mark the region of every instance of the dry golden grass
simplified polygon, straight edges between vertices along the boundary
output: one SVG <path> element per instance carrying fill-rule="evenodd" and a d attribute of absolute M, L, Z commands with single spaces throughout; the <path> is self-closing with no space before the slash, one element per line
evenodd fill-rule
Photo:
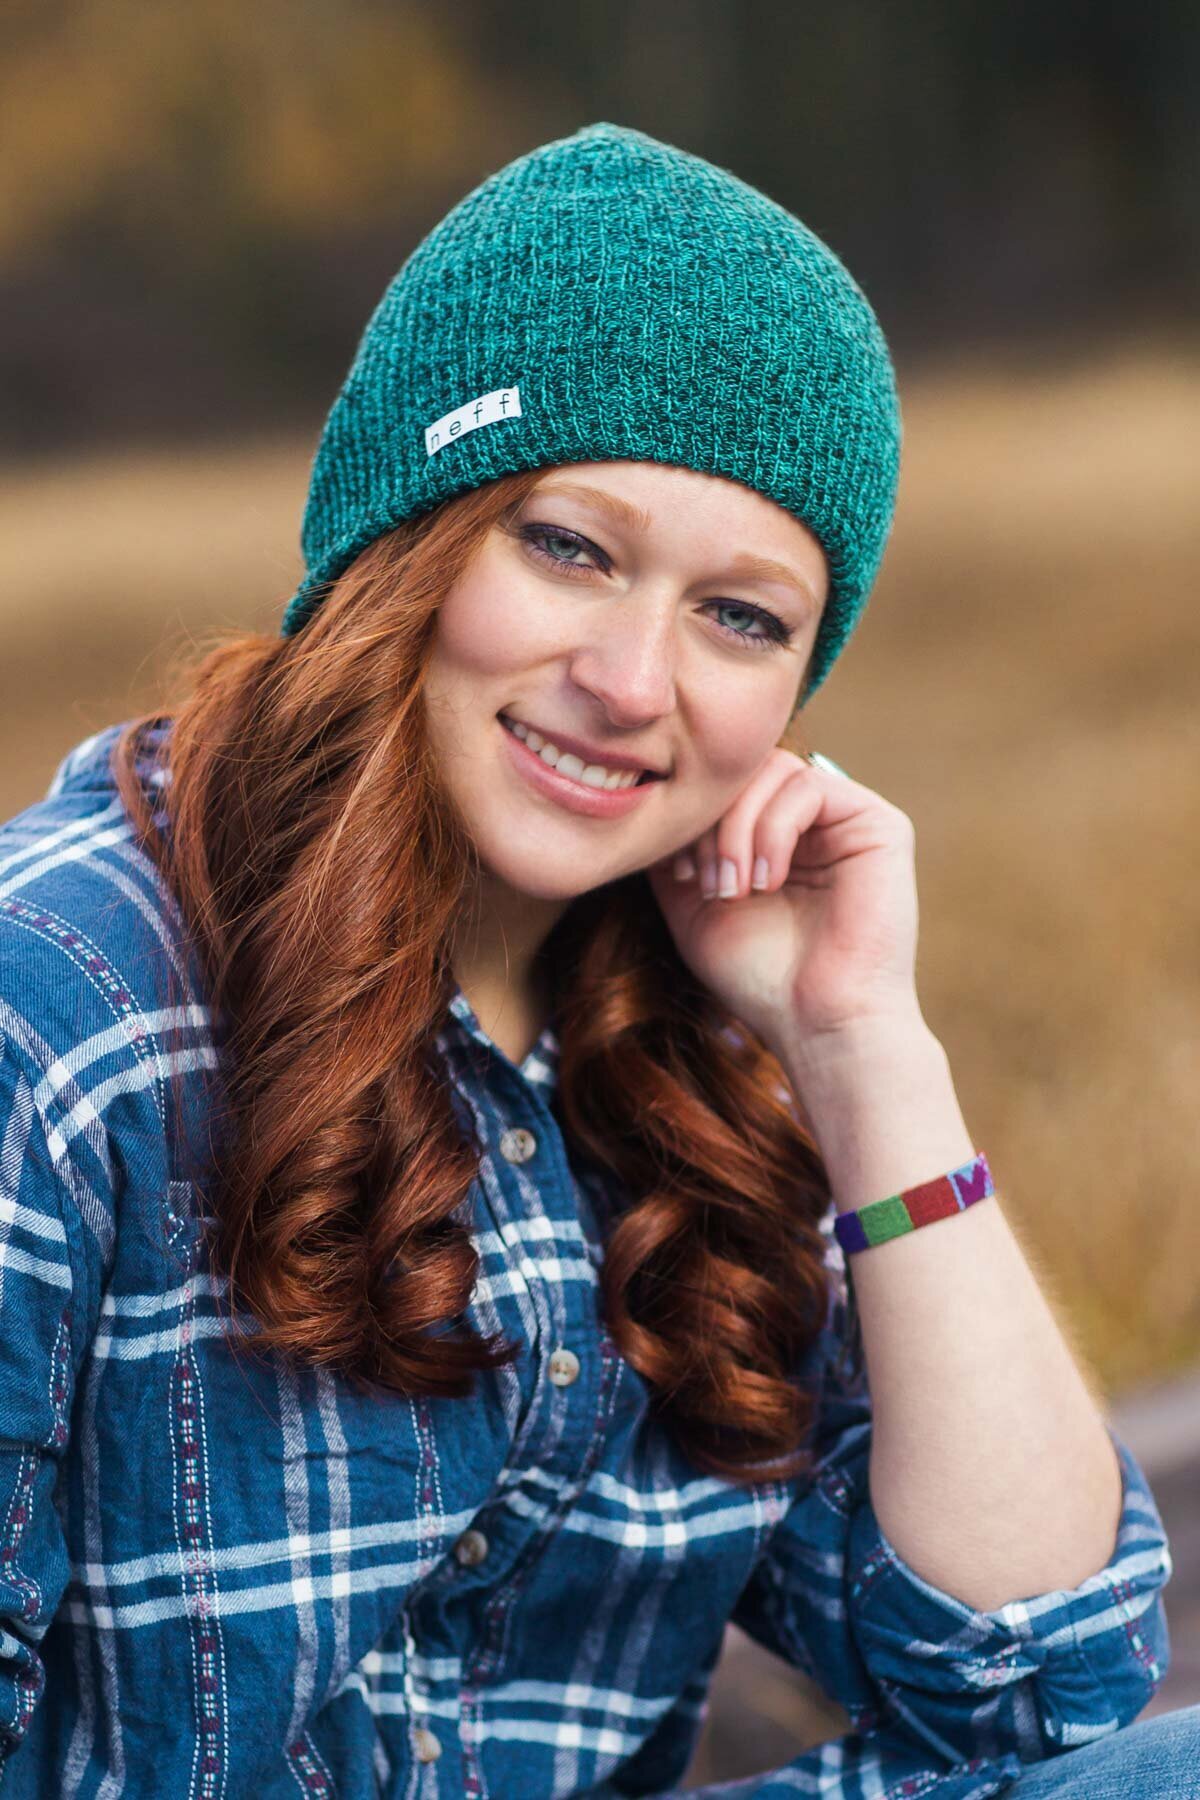
<path fill-rule="evenodd" d="M 1069 366 L 963 365 L 901 379 L 907 436 L 896 529 L 870 608 L 804 723 L 815 744 L 912 814 L 917 826 L 922 925 L 919 982 L 927 1017 L 948 1048 L 969 1128 L 989 1156 L 1008 1214 L 1075 1344 L 1109 1394 L 1200 1358 L 1197 1092 L 1200 1088 L 1200 969 L 1195 850 L 1200 837 L 1200 611 L 1193 596 L 1200 559 L 1200 354 L 1156 345 L 1099 350 Z M 40 797 L 59 758 L 82 735 L 160 700 L 159 679 L 174 656 L 219 627 L 250 624 L 273 631 L 301 569 L 297 538 L 313 443 L 291 441 L 93 458 L 7 471 L 0 492 L 0 551 L 9 570 L 0 769 L 0 817 Z"/>
<path fill-rule="evenodd" d="M 1060 372 L 1019 367 L 950 371 L 905 388 L 906 452 L 896 529 L 885 574 L 857 636 L 808 715 L 807 728 L 850 771 L 904 806 L 917 823 L 922 922 L 918 979 L 927 1015 L 949 1050 L 964 1111 L 976 1142 L 987 1150 L 1008 1215 L 1074 1343 L 1110 1395 L 1200 1358 L 1199 1192 L 1200 970 L 1196 860 L 1200 832 L 1200 613 L 1194 601 L 1200 548 L 1200 357 L 1129 347 Z"/>

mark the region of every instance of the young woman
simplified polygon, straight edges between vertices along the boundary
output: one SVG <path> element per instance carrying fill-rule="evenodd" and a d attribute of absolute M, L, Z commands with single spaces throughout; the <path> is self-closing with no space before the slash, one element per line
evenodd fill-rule
<path fill-rule="evenodd" d="M 0 1733 L 7 1795 L 454 1797 L 658 1796 L 678 1791 L 729 1620 L 816 1678 L 854 1729 L 726 1792 L 762 1796 L 1182 1795 L 1197 1752 L 1194 1711 L 1134 1724 L 1166 1672 L 1168 1543 L 1143 1471 L 1107 1425 L 1014 1240 L 917 997 L 913 826 L 899 809 L 821 757 L 780 747 L 790 721 L 824 679 L 865 603 L 891 526 L 901 435 L 892 369 L 876 317 L 839 260 L 794 217 L 731 174 L 634 130 L 602 122 L 531 152 L 471 192 L 408 258 L 369 323 L 319 444 L 302 536 L 308 568 L 275 636 L 237 634 L 209 649 L 176 704 L 92 736 L 66 756 L 47 797 L 0 830 L 0 1607 Z"/>

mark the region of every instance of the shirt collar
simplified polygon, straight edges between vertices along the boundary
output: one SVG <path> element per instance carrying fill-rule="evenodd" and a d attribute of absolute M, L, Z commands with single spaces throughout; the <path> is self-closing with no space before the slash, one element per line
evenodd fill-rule
<path fill-rule="evenodd" d="M 519 1065 L 514 1065 L 484 1029 L 459 983 L 453 980 L 447 1010 L 447 1022 L 439 1036 L 439 1048 L 445 1048 L 450 1042 L 473 1042 L 514 1069 L 522 1078 L 541 1088 L 548 1103 L 557 1089 L 560 1054 L 560 1041 L 553 1021 L 546 1023 L 533 1046 Z"/>

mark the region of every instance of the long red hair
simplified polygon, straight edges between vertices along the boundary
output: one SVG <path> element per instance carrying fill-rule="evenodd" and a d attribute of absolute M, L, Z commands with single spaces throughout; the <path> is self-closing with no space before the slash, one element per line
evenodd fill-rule
<path fill-rule="evenodd" d="M 453 1216 L 478 1169 L 478 1147 L 463 1140 L 433 1043 L 453 985 L 446 948 L 480 872 L 473 842 L 443 786 L 423 725 L 422 688 L 440 605 L 488 534 L 546 472 L 537 468 L 482 485 L 379 537 L 342 573 L 298 635 L 227 634 L 201 654 L 176 705 L 129 720 L 113 749 L 114 778 L 140 838 L 179 904 L 223 1043 L 222 1106 L 228 1134 L 205 1195 L 215 1222 L 212 1266 L 256 1324 L 251 1346 L 330 1367 L 354 1383 L 407 1395 L 469 1395 L 476 1371 L 512 1360 L 518 1348 L 459 1326 L 479 1264 L 467 1227 Z M 561 1044 L 559 1108 L 569 1151 L 608 1172 L 624 1196 L 605 1243 L 601 1293 L 606 1321 L 624 1356 L 651 1386 L 654 1405 L 698 1468 L 743 1482 L 805 1470 L 812 1401 L 794 1369 L 825 1323 L 831 1283 L 819 1221 L 831 1198 L 825 1166 L 794 1111 L 781 1065 L 686 969 L 640 871 L 581 896 L 563 913 L 541 951 Z M 169 781 L 145 784 L 146 733 L 164 724 Z"/>

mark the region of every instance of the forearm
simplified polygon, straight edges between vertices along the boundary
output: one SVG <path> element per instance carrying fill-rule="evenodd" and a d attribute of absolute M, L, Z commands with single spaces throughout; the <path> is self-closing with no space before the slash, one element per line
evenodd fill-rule
<path fill-rule="evenodd" d="M 1121 1471 L 1100 1410 L 1005 1219 L 999 1192 L 963 1212 L 855 1254 L 851 1262 L 874 1414 L 869 1476 L 873 1506 L 884 1534 L 917 1574 L 981 1611 L 1079 1582 L 1104 1567 L 1114 1552 L 1121 1505 Z M 944 1048 L 918 1017 L 786 1058 L 787 1071 L 816 1136 L 840 1213 L 888 1196 L 971 1161 L 977 1150 L 963 1122 Z"/>

